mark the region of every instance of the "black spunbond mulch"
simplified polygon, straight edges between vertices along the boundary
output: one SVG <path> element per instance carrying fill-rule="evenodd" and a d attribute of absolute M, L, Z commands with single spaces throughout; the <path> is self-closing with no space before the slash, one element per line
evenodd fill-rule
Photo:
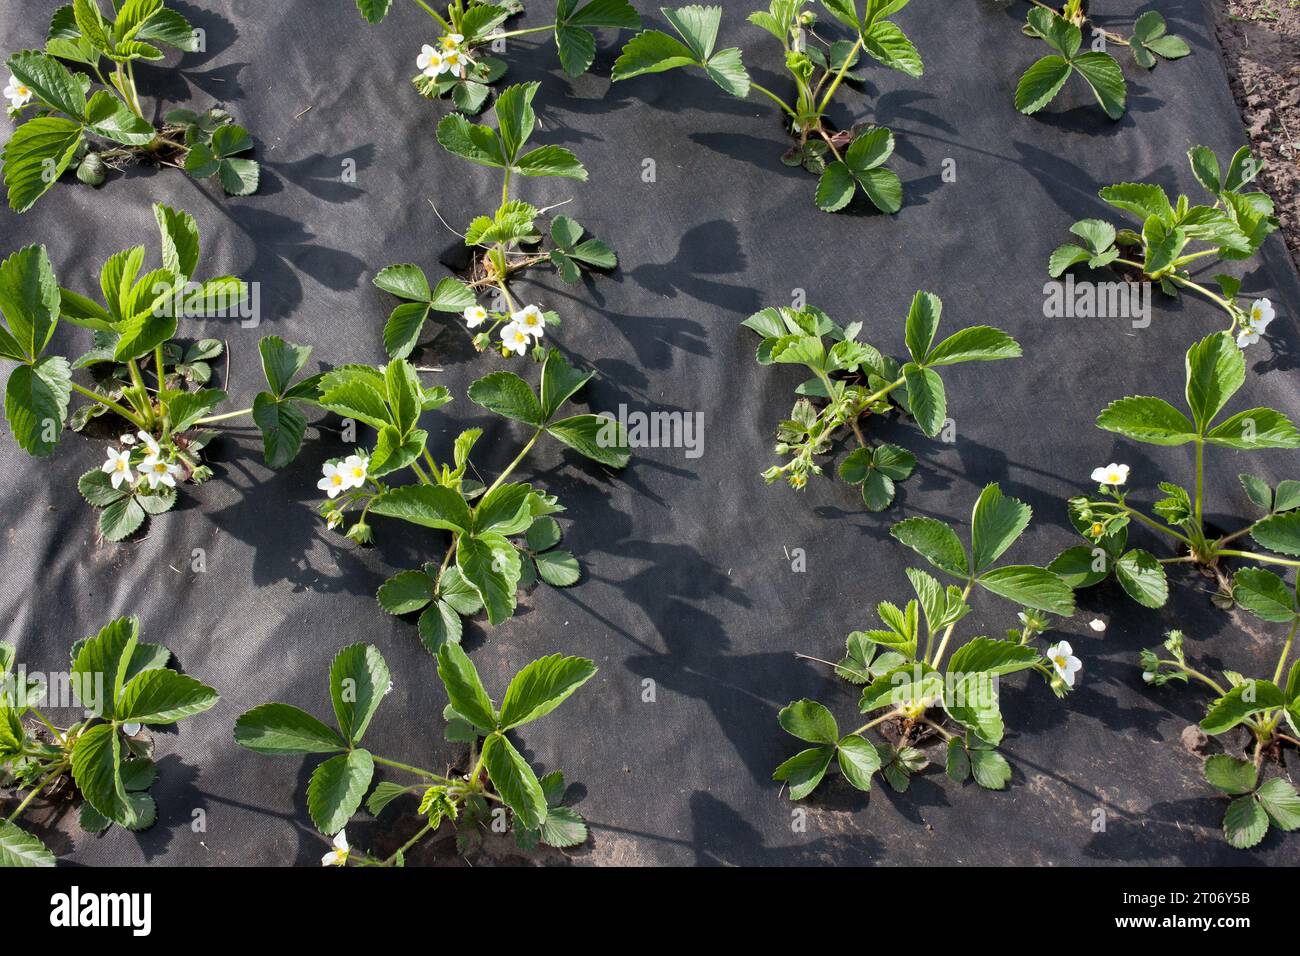
<path fill-rule="evenodd" d="M 1151 501 L 1157 480 L 1189 475 L 1191 449 L 1138 446 L 1092 427 L 1098 409 L 1125 393 L 1180 396 L 1185 347 L 1222 325 L 1223 314 L 1200 300 L 1156 300 L 1153 325 L 1043 318 L 1045 259 L 1077 218 L 1108 214 L 1097 188 L 1131 178 L 1196 191 L 1184 154 L 1198 142 L 1225 156 L 1245 140 L 1201 0 L 1154 2 L 1194 54 L 1146 74 L 1129 66 L 1130 113 L 1112 124 L 1077 83 L 1038 118 L 1013 109 L 1015 79 L 1040 51 L 1020 35 L 1024 4 L 915 2 L 898 16 L 928 65 L 921 80 L 873 67 L 864 90 L 840 97 L 838 124 L 868 117 L 895 129 L 906 204 L 896 217 L 874 214 L 859 197 L 846 215 L 815 210 L 813 177 L 779 162 L 788 141 L 766 100 L 736 101 L 700 75 L 679 72 L 608 84 L 620 39 L 603 33 L 593 73 L 572 82 L 559 74 L 549 42 L 525 37 L 509 51 L 512 81 L 540 79 L 538 141 L 570 146 L 591 172 L 591 182 L 527 181 L 522 194 L 540 205 L 556 202 L 619 251 L 622 269 L 574 291 L 548 275 L 517 287 L 564 314 L 559 346 L 601 374 L 585 393 L 591 408 L 703 412 L 704 455 L 689 460 L 682 449 L 645 449 L 617 476 L 549 446 L 525 470 L 569 507 L 562 524 L 586 576 L 573 590 L 534 590 L 505 626 L 468 629 L 466 645 L 494 695 L 521 664 L 554 650 L 593 657 L 600 674 L 523 740 L 534 762 L 565 771 L 594 834 L 570 859 L 587 864 L 1296 864 L 1300 842 L 1273 832 L 1251 853 L 1228 849 L 1218 831 L 1223 809 L 1178 738 L 1207 702 L 1194 688 L 1149 689 L 1141 682 L 1136 653 L 1179 625 L 1194 657 L 1249 673 L 1270 672 L 1280 641 L 1275 629 L 1214 610 L 1201 587 L 1185 587 L 1162 613 L 1139 609 L 1110 586 L 1081 594 L 1081 611 L 1060 630 L 1085 663 L 1080 687 L 1064 704 L 1024 675 L 1003 685 L 1013 783 L 1005 793 L 951 784 L 936 767 L 901 796 L 883 786 L 861 795 L 837 776 L 809 800 L 806 833 L 769 775 L 798 745 L 775 724 L 779 707 L 812 695 L 851 721 L 856 693 L 794 652 L 830 658 L 879 600 L 904 598 L 911 555 L 887 536 L 892 521 L 924 513 L 965 524 L 978 490 L 990 480 L 1035 507 L 1035 524 L 1009 557 L 1042 564 L 1074 541 L 1063 507 L 1100 463 L 1129 462 L 1138 499 Z M 143 834 L 82 835 L 70 814 L 36 829 L 60 856 L 81 864 L 316 864 L 326 846 L 306 817 L 304 790 L 312 762 L 252 755 L 232 743 L 234 717 L 271 698 L 329 715 L 326 668 L 340 646 L 363 639 L 379 645 L 395 678 L 366 740 L 377 754 L 440 768 L 462 755 L 441 738 L 443 691 L 410 622 L 384 616 L 372 596 L 386 576 L 426 559 L 443 543 L 395 524 L 378 524 L 379 546 L 364 550 L 325 530 L 316 512 L 320 463 L 341 452 L 338 431 L 312 429 L 300 460 L 279 474 L 263 467 L 253 434 L 233 431 L 211 449 L 217 475 L 125 547 L 96 543 L 93 513 L 75 496 L 76 477 L 103 459 L 102 445 L 69 435 L 51 461 L 30 461 L 8 438 L 0 444 L 6 580 L 0 614 L 31 669 L 58 669 L 69 645 L 117 615 L 140 614 L 145 638 L 171 646 L 184 669 L 221 690 L 219 706 L 160 738 L 159 824 Z M 429 204 L 457 228 L 496 205 L 498 177 L 443 152 L 432 133 L 444 106 L 423 102 L 406 84 L 430 21 L 410 3 L 371 28 L 342 0 L 219 0 L 175 4 L 207 31 L 210 52 L 139 72 L 144 93 L 179 105 L 225 103 L 256 136 L 263 183 L 257 196 L 232 200 L 175 172 L 138 171 L 97 190 L 62 184 L 23 217 L 0 213 L 4 250 L 44 241 L 64 285 L 92 288 L 100 262 L 122 247 L 156 240 L 150 202 L 189 209 L 202 226 L 208 274 L 232 272 L 262 284 L 262 327 L 197 323 L 188 333 L 226 338 L 235 408 L 259 388 L 256 339 L 269 332 L 315 346 L 311 366 L 385 361 L 380 330 L 393 301 L 369 284 L 379 267 L 411 260 L 440 275 L 439 256 L 456 243 Z M 943 297 L 946 329 L 985 322 L 1007 329 L 1025 345 L 1021 361 L 953 369 L 947 377 L 956 442 L 925 441 L 912 427 L 890 429 L 923 460 L 890 512 L 867 514 L 852 487 L 821 479 L 802 494 L 762 484 L 777 421 L 789 411 L 797 370 L 759 368 L 744 318 L 765 305 L 787 304 L 798 289 L 840 322 L 864 321 L 864 338 L 898 355 L 906 305 L 919 287 Z M 1242 406 L 1270 404 L 1295 417 L 1300 282 L 1276 234 L 1246 271 L 1245 289 L 1279 305 L 1267 342 L 1252 349 Z M 503 363 L 470 355 L 458 329 L 417 355 L 459 399 L 426 420 L 440 452 L 464 424 L 485 424 L 493 441 L 514 436 L 463 398 L 468 382 Z M 1252 512 L 1235 476 L 1300 477 L 1294 452 L 1210 454 L 1211 519 L 1229 526 Z M 784 90 L 771 39 L 743 21 L 753 4 L 728 2 L 722 44 L 741 43 L 757 80 Z M 4 49 L 39 45 L 53 2 L 0 11 Z M 1014 624 L 1014 606 L 983 600 L 963 633 L 998 633 Z M 514 456 L 514 441 L 487 442 L 491 471 Z M 1107 0 L 1093 8 L 1126 21 L 1138 5 Z M 805 549 L 808 571 L 794 574 L 786 551 Z M 191 549 L 206 549 L 207 573 L 191 572 Z M 352 843 L 393 838 L 353 826 Z M 422 861 L 455 862 L 445 842 Z M 206 833 L 191 830 L 194 810 L 205 810 Z M 956 161 L 956 182 L 942 181 L 944 160 Z M 521 24 L 543 22 L 542 2 Z"/>

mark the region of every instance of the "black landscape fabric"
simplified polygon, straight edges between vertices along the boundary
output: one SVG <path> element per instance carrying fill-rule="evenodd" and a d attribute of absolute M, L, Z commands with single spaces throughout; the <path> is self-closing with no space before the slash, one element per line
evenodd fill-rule
<path fill-rule="evenodd" d="M 503 627 L 469 626 L 465 643 L 494 696 L 521 664 L 555 651 L 592 657 L 601 671 L 558 712 L 528 728 L 525 753 L 545 770 L 563 768 L 594 833 L 582 849 L 533 859 L 584 864 L 1296 864 L 1300 844 L 1273 831 L 1253 853 L 1229 849 L 1219 830 L 1224 809 L 1179 738 L 1207 701 L 1194 687 L 1145 687 L 1136 654 L 1181 626 L 1192 656 L 1247 673 L 1269 673 L 1280 639 L 1274 627 L 1212 609 L 1203 582 L 1188 582 L 1162 612 L 1140 609 L 1109 584 L 1080 594 L 1081 611 L 1059 629 L 1085 664 L 1078 689 L 1062 705 L 1033 674 L 1003 682 L 1013 784 L 1001 793 L 950 783 L 936 766 L 901 796 L 882 785 L 862 795 L 836 775 L 809 801 L 792 805 L 769 777 L 799 745 L 776 725 L 778 708 L 806 695 L 828 702 L 843 725 L 856 714 L 856 692 L 795 652 L 834 659 L 848 631 L 869 626 L 876 601 L 905 597 L 915 556 L 887 536 L 891 523 L 915 514 L 966 524 L 978 491 L 990 481 L 1034 506 L 1035 522 L 1008 557 L 1040 564 L 1075 542 L 1063 501 L 1088 488 L 1094 466 L 1127 461 L 1137 498 L 1150 502 L 1158 479 L 1188 476 L 1192 450 L 1138 445 L 1094 428 L 1097 411 L 1123 394 L 1152 393 L 1179 402 L 1186 346 L 1223 325 L 1223 313 L 1201 300 L 1155 298 L 1152 324 L 1043 317 L 1047 257 L 1077 218 L 1116 215 L 1096 197 L 1100 186 L 1130 179 L 1198 193 L 1184 154 L 1199 143 L 1226 157 L 1245 141 L 1202 0 L 1093 3 L 1094 13 L 1126 25 L 1139 9 L 1158 8 L 1194 54 L 1146 73 L 1127 63 L 1129 113 L 1113 124 L 1077 80 L 1039 117 L 1014 111 L 1015 80 L 1041 51 L 1020 33 L 1025 3 L 915 1 L 897 17 L 926 60 L 920 80 L 873 66 L 862 89 L 838 96 L 837 125 L 868 118 L 895 130 L 905 206 L 895 217 L 875 213 L 860 195 L 845 215 L 817 211 L 812 176 L 779 162 L 789 140 L 768 101 L 731 99 L 701 74 L 680 71 L 609 85 L 608 72 L 626 35 L 604 31 L 592 73 L 565 79 L 546 34 L 513 43 L 509 81 L 540 80 L 538 141 L 571 147 L 592 174 L 589 183 L 528 180 L 520 193 L 537 205 L 557 204 L 618 250 L 621 269 L 571 290 L 548 273 L 517 286 L 564 316 L 557 343 L 574 362 L 599 371 L 583 400 L 593 409 L 702 413 L 703 452 L 643 447 L 621 474 L 548 446 L 520 473 L 562 498 L 564 534 L 586 574 L 574 589 L 537 588 Z M 341 646 L 365 639 L 382 649 L 395 680 L 366 738 L 375 753 L 440 769 L 462 755 L 441 737 L 444 692 L 411 622 L 382 614 L 373 595 L 388 575 L 442 554 L 435 534 L 377 521 L 378 547 L 362 549 L 323 528 L 315 485 L 322 462 L 343 452 L 336 419 L 321 418 L 297 462 L 278 474 L 262 466 L 256 433 L 233 430 L 211 447 L 216 476 L 125 546 L 97 543 L 93 513 L 75 495 L 76 477 L 103 460 L 103 443 L 68 435 L 51 460 L 32 461 L 8 439 L 0 443 L 5 635 L 33 671 L 64 668 L 68 645 L 119 615 L 139 614 L 144 638 L 173 648 L 181 667 L 223 694 L 215 709 L 159 737 L 158 825 L 143 834 L 84 835 L 70 812 L 38 816 L 32 827 L 59 856 L 81 864 L 316 864 L 327 846 L 308 821 L 304 792 L 312 761 L 252 755 L 232 742 L 234 717 L 264 700 L 288 701 L 328 718 L 327 665 Z M 346 0 L 215 0 L 174 5 L 207 32 L 207 52 L 138 72 L 144 95 L 165 107 L 225 104 L 256 137 L 261 191 L 235 200 L 176 171 L 137 170 L 96 190 L 61 184 L 24 217 L 0 211 L 3 250 L 44 242 L 64 286 L 93 290 L 100 263 L 119 248 L 157 241 L 150 204 L 158 200 L 195 214 L 205 242 L 205 275 L 234 273 L 261 285 L 261 327 L 196 321 L 181 333 L 227 340 L 234 409 L 259 390 L 256 340 L 269 333 L 316 347 L 309 368 L 386 360 L 380 332 L 393 300 L 370 284 L 380 267 L 416 261 L 435 277 L 459 242 L 432 209 L 457 228 L 497 205 L 499 177 L 442 151 L 433 132 L 447 105 L 424 102 L 407 84 L 431 21 L 409 2 L 372 28 Z M 823 478 L 801 493 L 761 482 L 800 373 L 757 366 L 746 316 L 799 295 L 892 354 L 903 353 L 902 318 L 916 289 L 942 296 L 946 330 L 983 322 L 1005 328 L 1024 344 L 1023 360 L 954 368 L 947 377 L 956 441 L 926 441 L 910 424 L 885 427 L 922 459 L 891 511 L 867 514 L 853 488 Z M 1298 418 L 1296 309 L 1300 283 L 1278 234 L 1246 269 L 1244 291 L 1279 305 L 1266 342 L 1252 348 L 1241 406 L 1270 405 Z M 458 400 L 425 420 L 438 453 L 468 424 L 508 439 L 515 429 L 464 399 L 467 383 L 503 363 L 475 355 L 454 327 L 415 356 Z M 1209 453 L 1210 521 L 1227 526 L 1254 513 L 1235 476 L 1300 477 L 1295 452 Z M 784 91 L 773 41 L 744 20 L 755 4 L 727 1 L 721 44 L 742 46 L 757 81 Z M 25 2 L 0 9 L 4 50 L 41 46 L 53 2 Z M 983 600 L 963 633 L 997 635 L 1016 624 L 1014 605 Z M 350 829 L 352 844 L 389 846 L 400 828 L 387 820 Z M 489 441 L 488 471 L 505 465 L 516 443 Z M 412 862 L 456 862 L 447 839 Z M 519 26 L 548 22 L 549 5 L 538 0 Z M 648 26 L 665 26 L 656 6 L 638 1 Z M 206 572 L 192 571 L 193 549 L 204 549 Z M 806 572 L 792 571 L 793 549 L 804 549 Z"/>

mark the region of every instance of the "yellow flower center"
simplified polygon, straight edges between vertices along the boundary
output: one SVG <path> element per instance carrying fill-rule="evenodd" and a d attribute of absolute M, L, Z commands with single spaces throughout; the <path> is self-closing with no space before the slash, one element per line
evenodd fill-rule
<path fill-rule="evenodd" d="M 1054 657 L 1054 661 L 1058 668 L 1063 671 L 1066 670 L 1067 658 L 1060 656 Z"/>
<path fill-rule="evenodd" d="M 331 478 L 331 483 L 336 486 L 341 485 L 343 481 L 343 475 L 336 473 Z"/>
<path fill-rule="evenodd" d="M 1099 522 L 1092 525 L 1091 531 L 1094 536 L 1101 536 L 1104 531 L 1104 526 Z"/>
<path fill-rule="evenodd" d="M 442 37 L 441 43 L 444 49 L 455 52 L 457 45 L 450 35 Z"/>
<path fill-rule="evenodd" d="M 365 475 L 365 469 L 358 467 L 353 469 L 353 476 L 358 479 L 362 479 Z"/>

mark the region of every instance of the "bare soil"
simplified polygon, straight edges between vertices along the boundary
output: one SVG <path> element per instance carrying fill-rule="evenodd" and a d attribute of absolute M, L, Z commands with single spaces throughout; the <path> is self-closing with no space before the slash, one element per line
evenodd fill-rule
<path fill-rule="evenodd" d="M 1216 32 L 1224 54 L 1233 92 L 1245 124 L 1253 153 L 1266 164 L 1257 181 L 1275 202 L 1285 239 L 1294 259 L 1300 267 L 1300 0 L 1224 0 L 1213 4 Z"/>

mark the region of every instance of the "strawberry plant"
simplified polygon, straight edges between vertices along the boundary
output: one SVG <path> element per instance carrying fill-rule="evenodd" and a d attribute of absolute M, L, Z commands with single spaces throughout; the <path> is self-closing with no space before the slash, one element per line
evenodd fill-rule
<path fill-rule="evenodd" d="M 871 717 L 855 730 L 843 735 L 828 707 L 808 699 L 791 703 L 780 711 L 779 723 L 786 732 L 812 745 L 777 767 L 772 778 L 787 785 L 791 800 L 803 799 L 818 788 L 834 759 L 845 779 L 856 789 L 868 791 L 877 772 L 899 793 L 908 789 L 912 776 L 930 764 L 925 750 L 936 743 L 944 746 L 947 775 L 958 784 L 972 778 L 981 788 L 1003 789 L 1013 776 L 1009 762 L 996 750 L 1007 732 L 999 704 L 999 681 L 1019 671 L 1036 671 L 1060 698 L 1072 691 L 1082 664 L 1064 640 L 1043 649 L 1036 644 L 1050 624 L 1046 615 L 1071 616 L 1075 608 L 1071 587 L 1044 567 L 996 563 L 1023 533 L 1031 518 L 1030 506 L 1003 495 L 995 483 L 985 488 L 973 508 L 969 548 L 950 525 L 929 517 L 912 517 L 896 524 L 890 533 L 954 582 L 946 585 L 925 571 L 913 567 L 906 572 L 916 596 L 902 608 L 886 600 L 876 607 L 882 627 L 850 633 L 843 658 L 834 667 L 836 675 L 861 688 L 859 711 Z M 1021 605 L 1020 628 L 1007 631 L 1006 638 L 975 637 L 959 646 L 953 641 L 958 625 L 971 611 L 971 593 L 986 592 Z M 873 728 L 886 739 L 877 744 L 864 735 Z"/>
<path fill-rule="evenodd" d="M 258 164 L 247 156 L 254 146 L 251 136 L 220 108 L 201 113 L 180 109 L 169 112 L 160 127 L 147 118 L 136 83 L 134 63 L 162 61 L 164 46 L 191 53 L 198 48 L 195 33 L 185 17 L 158 0 L 113 0 L 111 16 L 103 11 L 100 0 L 77 0 L 55 10 L 44 51 L 31 50 L 14 53 L 6 62 L 12 78 L 6 90 L 11 118 L 26 117 L 4 147 L 3 176 L 11 209 L 24 213 L 72 167 L 81 183 L 101 186 L 109 171 L 141 162 L 183 169 L 197 180 L 216 176 L 226 194 L 245 196 L 257 191 L 260 174 Z M 61 61 L 74 64 L 75 73 Z"/>
<path fill-rule="evenodd" d="M 134 832 L 152 827 L 157 818 L 157 806 L 149 791 L 159 774 L 153 756 L 156 742 L 146 728 L 170 726 L 211 709 L 219 699 L 215 690 L 167 666 L 172 654 L 162 645 L 139 642 L 139 620 L 125 617 L 109 623 L 96 636 L 73 644 L 67 685 L 86 717 L 65 727 L 57 726 L 42 710 L 51 685 L 29 679 L 25 670 L 15 669 L 16 651 L 12 645 L 0 642 L 0 787 L 28 792 L 0 824 L 0 867 L 54 866 L 55 858 L 38 837 L 17 826 L 22 814 L 38 797 L 74 794 L 80 798 L 79 824 L 87 833 L 100 834 L 115 825 Z M 52 707 L 73 708 L 73 702 L 51 701 Z"/>
<path fill-rule="evenodd" d="M 569 78 L 581 76 L 593 65 L 596 49 L 595 28 L 634 29 L 640 26 L 640 17 L 628 0 L 556 0 L 555 20 L 549 24 L 511 30 L 500 29 L 504 22 L 523 11 L 521 0 L 502 0 L 496 3 L 473 0 L 452 0 L 441 14 L 425 0 L 410 0 L 432 18 L 441 34 L 433 43 L 424 44 L 416 61 L 419 72 L 412 81 L 419 93 L 429 99 L 449 98 L 457 110 L 472 115 L 482 110 L 490 97 L 490 87 L 505 75 L 508 64 L 487 52 L 503 48 L 506 39 L 548 33 L 552 34 L 561 67 Z M 359 11 L 370 24 L 382 23 L 392 7 L 392 0 L 355 0 Z"/>
<path fill-rule="evenodd" d="M 385 348 L 393 358 L 407 358 L 418 343 L 431 312 L 460 314 L 477 350 L 495 347 L 502 356 L 531 354 L 540 363 L 548 352 L 541 342 L 547 328 L 562 324 L 557 312 L 516 300 L 509 290 L 509 277 L 527 269 L 549 264 L 567 284 L 577 284 L 586 270 L 611 270 L 618 264 L 614 252 L 571 217 L 557 215 L 549 222 L 549 249 L 537 220 L 547 211 L 511 195 L 513 177 L 557 177 L 586 182 L 587 172 L 570 150 L 549 144 L 524 151 L 537 121 L 532 105 L 539 83 L 513 85 L 502 92 L 496 103 L 497 128 L 471 123 L 459 114 L 449 114 L 438 124 L 437 139 L 444 149 L 475 164 L 503 171 L 501 206 L 491 215 L 480 215 L 471 222 L 463 239 L 472 253 L 469 282 L 447 276 L 432 287 L 423 269 L 413 263 L 386 267 L 373 280 L 376 286 L 403 300 L 392 312 L 384 329 Z M 492 289 L 499 303 L 490 310 L 479 303 L 478 295 Z"/>
<path fill-rule="evenodd" d="M 1272 824 L 1284 832 L 1300 828 L 1300 796 L 1293 785 L 1281 776 L 1263 777 L 1266 759 L 1281 764 L 1281 749 L 1300 745 L 1300 660 L 1286 668 L 1300 620 L 1295 591 L 1273 572 L 1256 568 L 1237 570 L 1235 593 L 1239 604 L 1258 619 L 1287 626 L 1285 641 L 1271 680 L 1248 678 L 1235 671 L 1223 670 L 1221 682 L 1187 663 L 1183 632 L 1171 630 L 1161 648 L 1142 651 L 1143 680 L 1156 686 L 1193 680 L 1209 688 L 1214 697 L 1199 728 L 1208 735 L 1226 738 L 1225 745 L 1233 748 L 1233 730 L 1243 727 L 1254 750 L 1245 758 L 1228 751 L 1207 757 L 1203 769 L 1207 782 L 1225 796 L 1231 797 L 1223 821 L 1224 836 L 1233 847 L 1248 848 L 1262 842 Z"/>
<path fill-rule="evenodd" d="M 1155 68 L 1159 58 L 1171 60 L 1188 56 L 1190 49 L 1184 40 L 1167 32 L 1167 25 L 1161 13 L 1149 10 L 1138 17 L 1128 38 L 1097 25 L 1089 17 L 1087 0 L 1067 0 L 1059 11 L 1038 0 L 1029 0 L 1034 5 L 1028 12 L 1024 35 L 1043 41 L 1054 51 L 1035 61 L 1020 78 L 1015 95 L 1016 108 L 1024 114 L 1035 114 L 1053 101 L 1073 75 L 1078 75 L 1088 86 L 1102 109 L 1111 120 L 1119 120 L 1126 111 L 1127 87 L 1120 62 L 1105 49 L 1109 43 L 1128 47 L 1136 63 L 1147 71 Z M 1091 33 L 1093 41 L 1090 49 L 1081 53 L 1085 29 Z"/>
<path fill-rule="evenodd" d="M 892 443 L 869 444 L 863 430 L 863 419 L 897 411 L 909 414 L 927 437 L 938 436 L 947 418 L 946 390 L 937 369 L 965 362 L 1002 360 L 1021 356 L 1020 345 L 1006 333 L 988 326 L 967 327 L 934 344 L 943 306 L 938 296 L 925 292 L 916 292 L 904 326 L 908 358 L 901 362 L 859 339 L 861 321 L 841 328 L 819 309 L 766 308 L 741 323 L 763 337 L 756 354 L 760 365 L 787 364 L 802 366 L 814 375 L 795 389 L 798 398 L 789 418 L 778 426 L 776 452 L 791 459 L 762 473 L 767 483 L 783 480 L 798 491 L 806 487 L 809 476 L 824 474 L 816 458 L 831 453 L 846 427 L 858 445 L 839 466 L 840 478 L 859 487 L 864 504 L 871 512 L 885 509 L 893 500 L 897 482 L 908 477 L 917 465 L 914 454 Z"/>
<path fill-rule="evenodd" d="M 98 274 L 102 303 L 59 285 L 45 246 L 25 246 L 0 263 L 0 356 L 17 364 L 8 376 L 4 400 L 5 414 L 15 441 L 29 454 L 41 458 L 54 453 L 66 424 L 79 431 L 93 418 L 110 415 L 121 437 L 108 451 L 105 463 L 82 476 L 77 486 L 87 503 L 100 510 L 99 529 L 104 538 L 117 542 L 136 532 L 147 518 L 172 509 L 180 483 L 202 483 L 213 474 L 200 455 L 215 433 L 207 426 L 249 415 L 262 430 L 266 463 L 278 469 L 293 460 L 301 445 L 307 422 L 300 406 L 314 402 L 316 376 L 294 382 L 311 351 L 269 335 L 258 344 L 268 389 L 258 395 L 252 407 L 233 412 L 216 411 L 229 398 L 223 389 L 206 387 L 211 370 L 205 363 L 222 351 L 215 339 L 184 346 L 175 341 L 180 319 L 240 315 L 248 302 L 248 285 L 233 276 L 198 281 L 194 278 L 200 257 L 200 236 L 191 215 L 156 203 L 154 210 L 161 237 L 161 266 L 144 272 L 145 246 L 121 251 L 106 262 Z M 59 321 L 83 328 L 92 334 L 92 347 L 76 359 L 49 352 Z M 69 414 L 73 392 L 91 403 Z M 85 370 L 93 377 L 89 386 L 77 382 L 73 373 Z"/>
<path fill-rule="evenodd" d="M 439 462 L 428 447 L 429 432 L 419 427 L 421 413 L 441 408 L 453 400 L 446 387 L 425 388 L 412 365 L 398 358 L 379 369 L 361 365 L 344 366 L 326 373 L 320 381 L 320 406 L 376 429 L 376 446 L 325 463 L 319 487 L 328 496 L 320 507 L 330 529 L 345 528 L 349 512 L 360 512 L 345 534 L 360 544 L 373 542 L 370 516 L 392 517 L 448 537 L 442 559 L 394 575 L 378 591 L 378 603 L 391 615 L 418 615 L 418 635 L 432 654 L 461 638 L 463 618 L 483 611 L 493 627 L 515 614 L 518 590 L 539 579 L 557 588 L 573 585 L 581 575 L 573 554 L 556 548 L 561 534 L 553 515 L 564 511 L 557 498 L 522 482 L 508 480 L 544 435 L 609 468 L 623 468 L 629 460 L 625 431 L 614 419 L 590 413 L 560 417 L 560 410 L 593 375 L 575 370 L 556 349 L 549 352 L 541 367 L 540 392 L 512 372 L 496 371 L 474 382 L 467 391 L 472 402 L 496 415 L 523 424 L 531 433 L 516 457 L 488 484 L 475 479 L 470 455 L 484 432 L 476 427 L 462 431 L 452 443 L 449 460 Z M 394 477 L 407 470 L 417 479 L 413 484 L 393 485 Z"/>
<path fill-rule="evenodd" d="M 1184 194 L 1173 203 L 1160 185 L 1145 183 L 1121 183 L 1105 187 L 1098 193 L 1103 201 L 1140 219 L 1141 231 L 1116 227 L 1100 219 L 1081 220 L 1070 229 L 1084 244 L 1068 243 L 1057 248 L 1049 258 L 1048 270 L 1054 279 L 1076 265 L 1086 264 L 1091 270 L 1108 266 L 1126 270 L 1132 279 L 1157 283 L 1165 294 L 1174 298 L 1184 289 L 1206 298 L 1226 312 L 1240 347 L 1256 343 L 1275 314 L 1268 298 L 1244 306 L 1237 300 L 1242 280 L 1225 273 L 1215 276 L 1219 294 L 1193 279 L 1189 269 L 1211 267 L 1214 260 L 1235 261 L 1250 259 L 1279 224 L 1271 198 L 1262 191 L 1243 191 L 1259 173 L 1260 165 L 1243 146 L 1232 158 L 1225 173 L 1212 151 L 1203 146 L 1194 146 L 1188 154 L 1194 175 L 1214 200 L 1213 204 L 1195 204 Z"/>
<path fill-rule="evenodd" d="M 522 848 L 571 847 L 585 842 L 588 830 L 579 812 L 561 803 L 566 788 L 563 774 L 557 771 L 539 778 L 507 735 L 553 711 L 597 672 L 591 660 L 554 654 L 528 664 L 512 678 L 499 708 L 492 702 L 472 662 L 458 645 L 449 643 L 438 650 L 438 673 L 449 701 L 443 712 L 446 740 L 470 745 L 461 770 L 438 773 L 372 753 L 360 743 L 391 684 L 390 668 L 373 645 L 355 644 L 341 650 L 330 667 L 329 686 L 337 728 L 292 705 L 272 702 L 256 707 L 237 718 L 234 734 L 237 744 L 260 754 L 293 756 L 328 755 L 312 772 L 306 795 L 308 813 L 318 829 L 335 840 L 321 862 L 327 866 L 404 866 L 406 854 L 421 841 L 437 833 L 444 822 L 457 830 L 458 852 L 465 853 L 484 827 L 508 816 L 509 828 Z M 391 803 L 414 797 L 424 824 L 396 851 L 380 858 L 350 847 L 345 832 L 365 801 L 367 811 L 377 818 Z M 380 781 L 373 786 L 376 767 L 396 770 L 415 782 Z"/>
<path fill-rule="evenodd" d="M 864 53 L 884 65 L 913 77 L 921 76 L 924 64 L 912 43 L 890 17 L 906 6 L 909 0 L 867 0 L 860 10 L 857 0 L 822 0 L 822 6 L 850 35 L 844 38 L 831 31 L 819 32 L 819 17 L 806 0 L 772 0 L 768 10 L 751 13 L 748 22 L 772 35 L 781 46 L 785 68 L 794 93 L 782 95 L 756 82 L 747 72 L 740 48 L 716 49 L 722 11 L 721 6 L 690 6 L 660 11 L 678 36 L 655 30 L 641 31 L 627 43 L 613 69 L 614 82 L 681 67 L 697 67 L 727 93 L 745 100 L 752 90 L 772 101 L 784 113 L 795 144 L 781 157 L 787 165 L 802 166 L 819 177 L 815 203 L 826 213 L 846 209 L 859 189 L 878 210 L 893 214 L 902 207 L 902 185 L 897 175 L 884 165 L 894 151 L 894 135 L 888 128 L 859 124 L 848 130 L 836 130 L 825 115 L 844 82 L 863 84 L 865 78 L 855 71 Z"/>
<path fill-rule="evenodd" d="M 1225 563 L 1240 560 L 1286 568 L 1300 566 L 1300 482 L 1284 481 L 1275 490 L 1257 476 L 1241 475 L 1241 482 L 1248 496 L 1266 515 L 1234 531 L 1211 530 L 1206 519 L 1204 458 L 1207 447 L 1244 451 L 1300 448 L 1300 432 L 1287 416 L 1269 407 L 1246 408 L 1218 422 L 1220 414 L 1245 381 L 1245 359 L 1228 332 L 1211 334 L 1187 350 L 1185 398 L 1190 417 L 1159 396 L 1130 396 L 1113 401 L 1097 418 L 1098 427 L 1136 441 L 1164 447 L 1194 446 L 1193 489 L 1172 481 L 1158 482 L 1163 497 L 1147 509 L 1133 506 L 1126 488 L 1131 469 L 1118 463 L 1092 473 L 1098 491 L 1069 499 L 1069 518 L 1086 543 L 1063 552 L 1049 566 L 1077 588 L 1093 586 L 1113 576 L 1128 595 L 1141 605 L 1158 609 L 1168 598 L 1167 568 L 1190 564 L 1218 581 L 1216 603 L 1230 607 L 1237 592 Z M 1173 555 L 1158 558 L 1149 551 L 1128 545 L 1129 530 L 1139 526 L 1164 538 L 1177 550 Z M 1262 550 L 1242 550 L 1239 540 L 1249 535 Z"/>

